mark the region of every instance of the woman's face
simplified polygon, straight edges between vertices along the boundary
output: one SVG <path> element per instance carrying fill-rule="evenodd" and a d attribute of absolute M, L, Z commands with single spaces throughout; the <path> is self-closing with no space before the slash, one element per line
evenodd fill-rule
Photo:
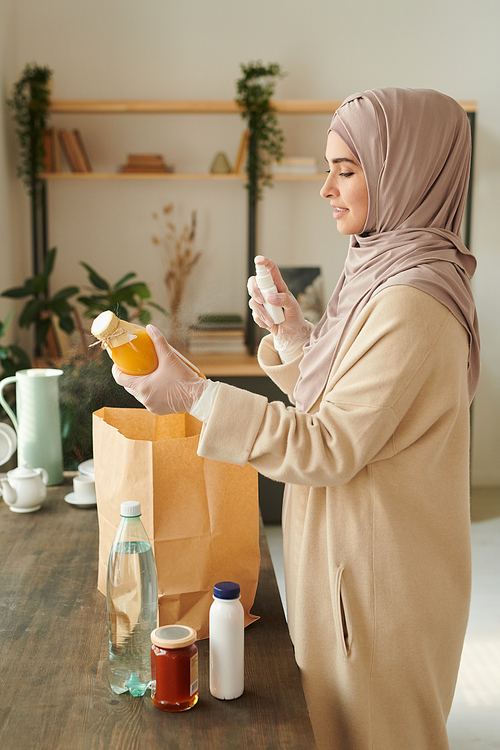
<path fill-rule="evenodd" d="M 365 176 L 361 166 L 339 135 L 331 131 L 328 136 L 325 156 L 329 171 L 327 178 L 320 192 L 321 196 L 328 199 L 334 210 L 332 215 L 337 221 L 337 228 L 340 233 L 347 235 L 360 234 L 363 230 L 368 212 L 368 191 Z"/>

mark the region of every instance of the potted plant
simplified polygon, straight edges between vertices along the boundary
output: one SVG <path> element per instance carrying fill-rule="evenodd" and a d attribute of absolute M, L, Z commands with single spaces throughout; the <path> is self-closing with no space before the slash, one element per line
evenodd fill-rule
<path fill-rule="evenodd" d="M 47 124 L 47 113 L 50 103 L 50 83 L 53 72 L 47 67 L 40 67 L 36 63 L 26 65 L 20 78 L 14 85 L 11 97 L 7 102 L 14 112 L 14 117 L 20 149 L 20 162 L 18 168 L 18 174 L 32 196 L 38 196 L 38 176 L 43 170 L 44 153 L 43 142 L 43 132 Z"/>
<path fill-rule="evenodd" d="M 19 80 L 13 86 L 11 97 L 6 103 L 12 108 L 20 149 L 20 162 L 18 168 L 18 175 L 26 186 L 31 199 L 33 274 L 38 275 L 47 251 L 47 231 L 45 215 L 45 182 L 38 177 L 43 170 L 44 157 L 43 132 L 46 127 L 50 102 L 50 84 L 53 72 L 47 67 L 40 66 L 35 63 L 26 65 Z"/>
<path fill-rule="evenodd" d="M 45 257 L 42 271 L 31 278 L 26 279 L 23 286 L 10 288 L 2 292 L 1 296 L 13 299 L 23 299 L 28 298 L 19 316 L 19 325 L 27 329 L 33 325 L 35 329 L 35 357 L 48 355 L 55 357 L 62 355 L 54 320 L 58 321 L 59 328 L 70 335 L 74 331 L 75 325 L 73 317 L 73 309 L 68 300 L 79 293 L 80 289 L 76 286 L 65 287 L 51 296 L 49 288 L 50 277 L 53 271 L 56 257 L 57 249 L 53 247 Z"/>
<path fill-rule="evenodd" d="M 248 275 L 254 274 L 254 259 L 256 252 L 257 202 L 262 196 L 262 186 L 271 184 L 271 175 L 265 170 L 271 158 L 280 161 L 283 155 L 284 136 L 272 107 L 271 101 L 276 83 L 276 79 L 284 75 L 279 65 L 274 62 L 266 66 L 259 61 L 241 65 L 243 76 L 237 82 L 237 103 L 242 109 L 242 118 L 248 122 L 249 135 L 247 161 L 248 217 L 248 248 L 247 253 Z M 246 327 L 246 343 L 250 354 L 254 354 L 255 342 L 255 326 L 251 315 L 248 311 Z"/>
<path fill-rule="evenodd" d="M 138 275 L 134 272 L 127 273 L 114 284 L 110 283 L 93 268 L 85 262 L 79 263 L 87 272 L 90 285 L 88 289 L 89 294 L 78 297 L 78 301 L 84 306 L 85 310 L 83 314 L 85 318 L 93 318 L 105 310 L 112 310 L 119 318 L 129 321 L 137 320 L 144 326 L 151 322 L 152 314 L 148 307 L 153 308 L 166 315 L 165 309 L 151 300 L 151 293 L 147 284 L 141 281 L 131 281 Z"/>
<path fill-rule="evenodd" d="M 249 138 L 247 161 L 248 188 L 250 192 L 254 191 L 258 200 L 262 197 L 262 185 L 271 185 L 271 175 L 265 170 L 270 161 L 269 156 L 279 162 L 283 156 L 284 135 L 272 107 L 271 100 L 274 94 L 276 79 L 284 76 L 278 63 L 272 63 L 266 66 L 259 61 L 241 65 L 243 75 L 237 82 L 237 96 L 236 101 L 242 109 L 242 118 L 248 122 Z"/>

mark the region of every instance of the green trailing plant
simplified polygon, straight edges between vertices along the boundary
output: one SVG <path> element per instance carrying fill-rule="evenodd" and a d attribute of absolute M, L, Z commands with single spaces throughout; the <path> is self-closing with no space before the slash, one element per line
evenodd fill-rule
<path fill-rule="evenodd" d="M 91 294 L 78 297 L 78 301 L 84 306 L 85 310 L 83 314 L 85 318 L 93 318 L 105 310 L 112 310 L 119 318 L 129 321 L 137 320 L 144 326 L 152 321 L 152 313 L 147 307 L 153 308 L 166 315 L 165 309 L 151 300 L 151 293 L 149 287 L 144 282 L 138 281 L 129 282 L 136 278 L 137 274 L 133 272 L 129 272 L 114 284 L 110 283 L 88 264 L 81 261 L 80 265 L 87 271 Z"/>
<path fill-rule="evenodd" d="M 56 257 L 57 249 L 53 247 L 46 255 L 41 272 L 26 280 L 23 286 L 10 288 L 2 292 L 1 296 L 13 299 L 23 299 L 28 298 L 19 316 L 19 326 L 26 328 L 35 327 L 35 355 L 39 357 L 47 348 L 52 355 L 60 355 L 54 319 L 56 320 L 60 329 L 68 334 L 72 333 L 75 328 L 72 308 L 69 299 L 79 293 L 80 289 L 76 286 L 69 286 L 62 289 L 51 296 L 50 291 L 50 278 L 53 271 Z"/>
<path fill-rule="evenodd" d="M 272 63 L 266 66 L 259 61 L 251 62 L 247 65 L 241 64 L 241 68 L 243 75 L 237 82 L 237 96 L 236 101 L 242 109 L 242 118 L 248 122 L 249 142 L 247 160 L 248 189 L 255 191 L 257 200 L 262 197 L 262 186 L 271 184 L 271 177 L 266 168 L 272 159 L 280 161 L 283 156 L 284 136 L 272 107 L 271 100 L 274 94 L 276 79 L 285 76 L 278 64 Z"/>
<path fill-rule="evenodd" d="M 19 369 L 26 369 L 31 367 L 31 361 L 29 355 L 20 347 L 14 344 L 0 344 L 0 379 L 13 376 Z M 15 314 L 15 310 L 11 310 L 3 323 L 0 320 L 0 340 L 4 337 L 11 321 Z"/>
<path fill-rule="evenodd" d="M 39 184 L 38 176 L 43 170 L 44 151 L 43 144 L 43 132 L 46 127 L 50 102 L 50 83 L 53 72 L 47 67 L 41 67 L 35 63 L 26 65 L 20 78 L 13 86 L 11 97 L 6 103 L 12 108 L 20 147 L 20 162 L 18 168 L 18 175 L 26 186 L 31 196 L 37 197 Z"/>

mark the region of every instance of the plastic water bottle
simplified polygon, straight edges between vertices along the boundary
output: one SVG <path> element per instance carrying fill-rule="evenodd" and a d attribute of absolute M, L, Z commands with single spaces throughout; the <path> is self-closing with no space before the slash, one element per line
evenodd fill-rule
<path fill-rule="evenodd" d="M 158 590 L 156 566 L 150 542 L 140 518 L 141 507 L 139 502 L 129 501 L 121 504 L 121 520 L 109 556 L 107 580 L 107 609 L 108 613 L 110 685 L 113 691 L 118 694 L 128 691 L 134 696 L 143 696 L 151 680 L 151 647 L 150 634 L 157 626 L 157 608 Z"/>
<path fill-rule="evenodd" d="M 244 692 L 244 611 L 240 599 L 240 585 L 233 582 L 226 581 L 217 583 L 214 587 L 213 602 L 210 609 L 209 616 L 210 687 L 210 692 L 214 697 L 224 700 L 229 700 L 237 698 Z"/>

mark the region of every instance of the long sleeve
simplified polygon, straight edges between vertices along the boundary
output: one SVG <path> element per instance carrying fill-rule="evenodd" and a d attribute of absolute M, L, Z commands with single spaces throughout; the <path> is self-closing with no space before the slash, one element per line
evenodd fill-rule
<path fill-rule="evenodd" d="M 450 408 L 455 396 L 446 397 L 447 372 L 458 355 L 464 357 L 464 375 L 466 379 L 467 334 L 445 307 L 425 293 L 410 287 L 399 286 L 385 290 L 373 299 L 356 321 L 338 357 L 316 413 L 304 413 L 278 402 L 269 403 L 264 398 L 222 383 L 217 393 L 210 418 L 203 430 L 199 450 L 200 455 L 224 461 L 242 464 L 248 461 L 263 474 L 278 481 L 307 486 L 332 486 L 346 483 L 372 460 L 390 457 L 431 428 L 428 418 L 436 419 L 436 409 L 433 398 L 441 398 L 443 412 Z M 272 353 L 266 352 L 264 356 L 268 368 L 276 368 L 285 387 L 293 381 L 295 364 L 270 364 Z M 398 425 L 410 409 L 414 414 L 410 428 L 396 435 Z"/>

